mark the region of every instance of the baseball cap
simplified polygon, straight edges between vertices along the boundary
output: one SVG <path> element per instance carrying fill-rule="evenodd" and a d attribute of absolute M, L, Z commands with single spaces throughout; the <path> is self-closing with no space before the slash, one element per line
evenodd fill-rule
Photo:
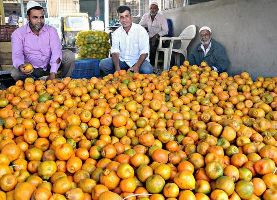
<path fill-rule="evenodd" d="M 200 28 L 199 33 L 203 30 L 207 30 L 211 33 L 212 33 L 211 28 L 207 26 L 204 26 Z"/>
<path fill-rule="evenodd" d="M 37 2 L 33 1 L 29 1 L 27 4 L 27 11 L 31 9 L 31 8 L 38 7 L 44 8 Z"/>

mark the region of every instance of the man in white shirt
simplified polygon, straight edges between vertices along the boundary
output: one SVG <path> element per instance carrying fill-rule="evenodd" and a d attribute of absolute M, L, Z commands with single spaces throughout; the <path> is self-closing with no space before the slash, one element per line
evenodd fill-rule
<path fill-rule="evenodd" d="M 163 14 L 158 13 L 159 9 L 158 4 L 157 2 L 153 1 L 150 6 L 150 12 L 143 15 L 143 16 L 139 24 L 146 28 L 148 31 L 149 36 L 150 40 L 150 62 L 153 66 L 155 62 L 155 56 L 157 48 L 159 41 L 159 37 L 164 36 L 168 34 L 168 26 L 166 18 L 162 15 Z"/>
<path fill-rule="evenodd" d="M 153 68 L 149 61 L 148 57 L 149 49 L 149 38 L 147 33 L 145 29 L 141 25 L 132 23 L 131 9 L 127 6 L 120 6 L 117 10 L 119 17 L 120 22 L 122 26 L 113 32 L 112 37 L 112 43 L 111 52 L 112 58 L 108 58 L 101 60 L 99 65 L 101 73 L 105 76 L 106 75 L 113 73 L 122 69 L 139 73 L 148 74 L 153 73 Z"/>

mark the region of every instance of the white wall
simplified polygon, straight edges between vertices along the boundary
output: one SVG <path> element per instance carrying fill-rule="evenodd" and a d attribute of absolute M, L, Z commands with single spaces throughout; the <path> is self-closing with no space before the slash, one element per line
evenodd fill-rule
<path fill-rule="evenodd" d="M 195 24 L 199 30 L 200 26 L 206 25 L 211 27 L 213 32 L 213 37 L 224 45 L 231 61 L 232 65 L 227 71 L 231 74 L 235 74 L 247 70 L 254 78 L 258 76 L 277 76 L 277 0 L 217 0 L 210 2 L 186 6 L 186 7 L 169 10 L 163 12 L 166 17 L 173 19 L 174 29 L 174 34 L 177 36 L 187 26 L 191 24 Z M 198 35 L 197 37 L 190 46 L 189 49 L 193 48 L 199 41 Z"/>

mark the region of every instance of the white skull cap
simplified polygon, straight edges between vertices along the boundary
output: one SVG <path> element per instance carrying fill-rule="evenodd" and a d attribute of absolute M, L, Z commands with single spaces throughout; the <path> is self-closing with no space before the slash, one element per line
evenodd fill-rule
<path fill-rule="evenodd" d="M 152 5 L 154 5 L 159 6 L 157 2 L 156 1 L 152 1 L 151 4 Z"/>
<path fill-rule="evenodd" d="M 203 30 L 207 30 L 211 33 L 212 33 L 211 28 L 207 26 L 204 26 L 200 28 L 199 33 Z"/>
<path fill-rule="evenodd" d="M 38 2 L 34 1 L 29 1 L 27 4 L 27 11 L 31 9 L 31 8 L 38 7 L 36 6 L 43 8 Z"/>

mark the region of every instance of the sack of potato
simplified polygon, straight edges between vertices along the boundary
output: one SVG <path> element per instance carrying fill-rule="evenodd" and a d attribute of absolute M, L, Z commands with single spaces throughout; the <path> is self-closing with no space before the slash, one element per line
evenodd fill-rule
<path fill-rule="evenodd" d="M 78 46 L 78 58 L 87 58 L 102 59 L 108 57 L 108 55 L 110 48 L 109 40 L 109 36 L 106 32 L 100 31 L 94 31 L 90 30 L 88 31 L 82 31 L 77 34 L 76 43 L 77 48 Z"/>

